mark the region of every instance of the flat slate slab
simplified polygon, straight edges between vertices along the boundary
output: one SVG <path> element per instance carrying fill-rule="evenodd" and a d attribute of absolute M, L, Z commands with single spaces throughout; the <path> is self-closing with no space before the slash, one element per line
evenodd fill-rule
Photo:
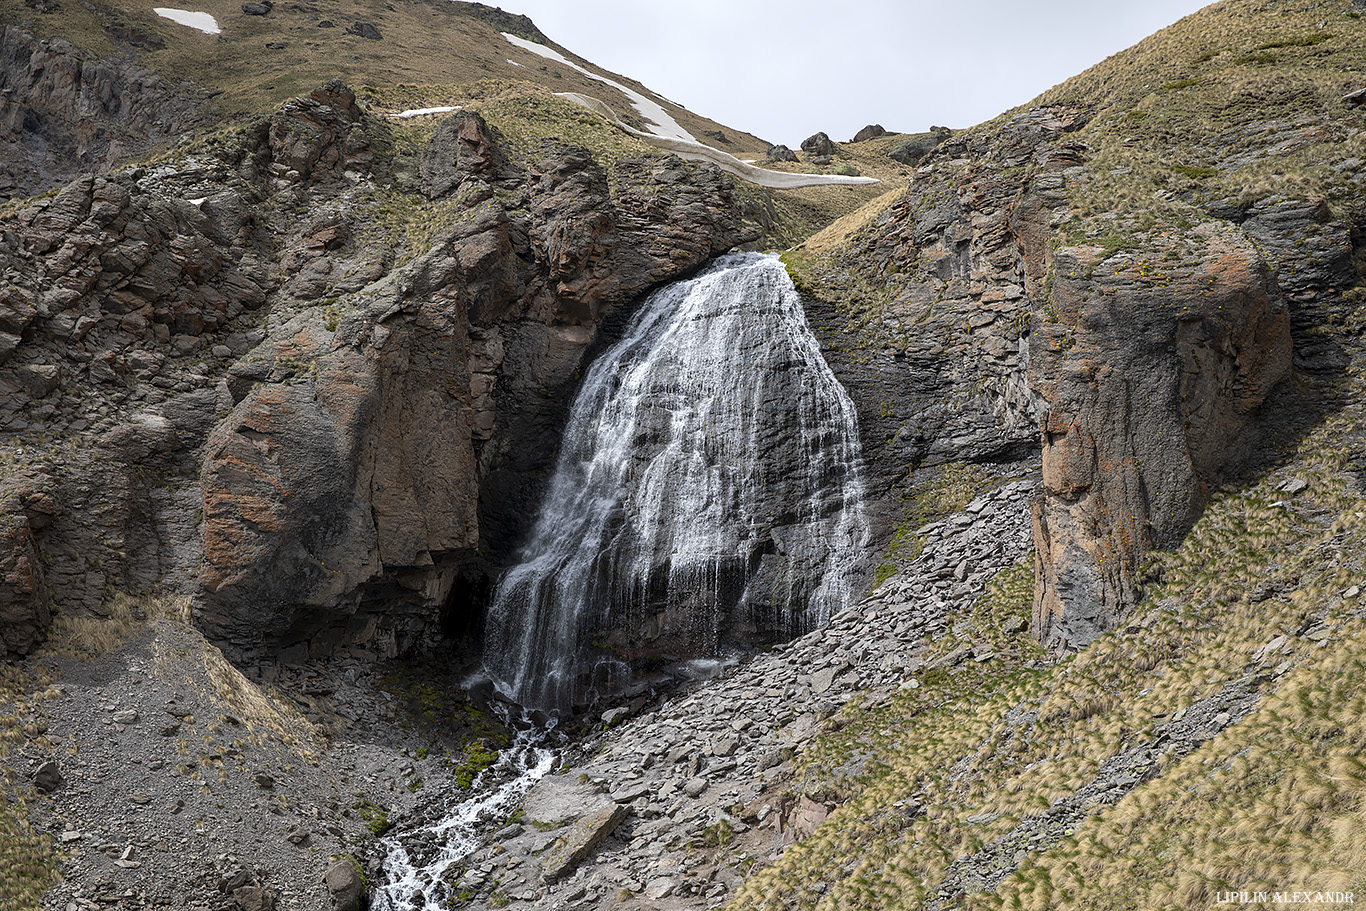
<path fill-rule="evenodd" d="M 526 795 L 521 806 L 525 819 L 538 824 L 543 829 L 550 825 L 566 825 L 613 802 L 598 786 L 563 775 L 547 775 L 539 780 Z"/>
<path fill-rule="evenodd" d="M 576 821 L 567 834 L 550 848 L 542 865 L 542 878 L 547 883 L 553 883 L 567 875 L 603 841 L 628 814 L 628 808 L 622 804 L 610 803 Z"/>

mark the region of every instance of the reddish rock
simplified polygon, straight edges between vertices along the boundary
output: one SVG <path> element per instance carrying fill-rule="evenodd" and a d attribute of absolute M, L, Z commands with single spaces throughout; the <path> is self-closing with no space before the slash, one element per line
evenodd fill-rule
<path fill-rule="evenodd" d="M 1100 248 L 1063 248 L 1056 253 L 1050 306 L 1036 322 L 1030 349 L 1030 384 L 1042 398 L 1043 494 L 1034 509 L 1036 557 L 1035 633 L 1047 644 L 1077 649 L 1117 623 L 1139 594 L 1137 567 L 1149 548 L 1175 546 L 1189 529 L 1256 409 L 1291 366 L 1288 311 L 1274 277 L 1254 245 L 1233 225 L 1211 223 L 1195 229 L 1203 241 L 1201 254 L 1172 256 L 1181 240 L 1160 233 L 1144 239 L 1142 249 L 1097 261 Z"/>

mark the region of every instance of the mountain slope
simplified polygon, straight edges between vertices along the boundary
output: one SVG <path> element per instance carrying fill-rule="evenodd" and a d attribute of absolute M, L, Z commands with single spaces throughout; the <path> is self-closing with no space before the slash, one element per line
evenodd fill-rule
<path fill-rule="evenodd" d="M 49 649 L 68 645 L 73 621 L 119 620 L 129 592 L 194 591 L 195 620 L 264 684 L 274 679 L 310 711 L 304 732 L 381 740 L 366 762 L 406 773 L 347 796 L 411 808 L 417 799 L 382 793 L 438 777 L 454 792 L 490 754 L 461 715 L 437 750 L 357 721 L 377 706 L 368 672 L 383 658 L 469 646 L 492 575 L 509 559 L 543 482 L 577 375 L 636 297 L 736 245 L 830 228 L 786 254 L 833 366 L 854 390 L 884 509 L 881 586 L 834 626 L 671 706 L 634 699 L 640 715 L 580 766 L 632 807 L 629 823 L 554 889 L 528 859 L 559 836 L 491 820 L 487 864 L 520 878 L 515 894 L 478 868 L 465 897 L 492 907 L 588 899 L 600 906 L 871 907 L 1204 907 L 1224 889 L 1361 889 L 1361 642 L 1366 462 L 1363 362 L 1362 11 L 1352 2 L 1224 0 L 999 119 L 948 139 L 918 162 L 904 194 L 830 187 L 770 195 L 655 150 L 554 93 L 603 85 L 527 57 L 513 68 L 502 32 L 535 27 L 474 5 L 293 5 L 246 17 L 239 4 L 211 5 L 225 32 L 213 40 L 134 8 L 5 0 L 5 70 L 54 90 L 4 102 L 16 201 L 0 213 L 1 642 L 13 653 L 37 649 L 56 605 L 64 618 Z M 4 678 L 6 794 L 0 855 L 21 870 L 26 901 L 50 884 L 66 795 L 42 798 L 21 781 L 51 759 L 59 768 L 105 730 L 44 717 L 51 667 L 68 668 L 47 651 Z M 220 847 L 251 857 L 248 880 L 278 867 L 251 827 L 278 827 L 262 799 L 217 807 L 208 782 L 202 811 L 240 810 L 228 844 L 111 868 L 106 830 L 58 895 L 99 894 L 131 906 L 193 880 L 198 907 L 227 904 Z M 205 746 L 182 745 L 235 796 L 265 788 L 214 739 L 239 711 L 205 693 Z M 316 844 L 351 852 L 361 827 L 319 774 Z M 136 647 L 220 665 L 199 633 L 157 622 Z M 134 688 L 126 651 L 94 670 L 82 707 L 101 704 L 100 675 Z M 306 864 L 278 875 L 312 908 L 328 903 Z M 873 165 L 896 139 L 845 145 L 846 159 Z M 1034 561 L 1021 561 L 1025 497 L 1033 491 Z M 655 858 L 670 860 L 681 883 L 637 880 Z M 129 897 L 106 885 L 135 868 L 151 891 Z M 448 58 L 430 19 L 442 15 L 465 53 Z M 740 701 L 754 716 L 728 732 L 715 716 Z M 466 109 L 440 119 L 383 115 L 450 104 Z M 148 845 L 160 818 L 147 812 L 126 823 Z M 370 85 L 315 84 L 339 67 Z M 67 184 L 37 163 L 94 171 Z M 70 33 L 82 50 L 20 32 Z M 107 96 L 82 133 L 79 105 Z M 33 179 L 63 189 L 24 200 Z M 345 694 L 349 723 L 324 708 Z M 257 694 L 231 676 L 230 697 Z"/>

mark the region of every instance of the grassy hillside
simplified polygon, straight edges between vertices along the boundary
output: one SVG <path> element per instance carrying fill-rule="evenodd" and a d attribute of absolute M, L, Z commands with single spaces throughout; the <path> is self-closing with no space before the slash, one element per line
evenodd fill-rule
<path fill-rule="evenodd" d="M 216 99 L 224 114 L 261 113 L 338 75 L 351 86 L 424 86 L 474 82 L 486 78 L 521 79 L 558 91 L 586 92 L 602 96 L 619 111 L 632 111 L 625 97 L 608 86 L 513 46 L 500 35 L 505 31 L 548 45 L 584 65 L 592 67 L 541 33 L 530 21 L 484 5 L 443 0 L 325 0 L 303 3 L 277 3 L 267 16 L 245 15 L 240 0 L 205 0 L 191 6 L 214 16 L 223 32 L 210 36 L 154 14 L 149 4 L 118 0 L 105 3 L 61 1 L 54 13 L 41 14 L 18 0 L 0 2 L 0 22 L 16 23 L 42 37 L 60 37 L 101 57 L 130 55 L 172 84 L 185 83 L 221 93 Z M 690 131 L 722 130 L 721 125 L 671 105 L 670 111 Z M 725 128 L 730 143 L 726 150 L 764 148 L 757 138 Z M 356 23 L 370 23 L 379 31 L 378 41 L 353 33 Z M 627 77 L 604 74 L 640 92 L 650 91 Z"/>
<path fill-rule="evenodd" d="M 846 711 L 809 752 L 798 789 L 842 804 L 827 823 L 748 884 L 733 908 L 917 908 L 937 905 L 970 908 L 1114 908 L 1205 907 L 1223 889 L 1366 889 L 1361 797 L 1366 793 L 1363 712 L 1366 707 L 1366 604 L 1360 587 L 1366 582 L 1366 504 L 1343 447 L 1366 421 L 1359 403 L 1307 437 L 1292 463 L 1251 485 L 1221 494 L 1178 552 L 1157 555 L 1156 566 L 1166 578 L 1124 629 L 1103 638 L 1085 652 L 1041 670 L 997 663 L 923 675 L 918 686 L 883 704 Z M 1003 579 L 975 612 L 989 617 L 1000 603 L 1028 601 L 1029 591 Z M 1278 488 L 1293 477 L 1309 483 L 1296 497 Z M 935 651 L 945 655 L 963 644 L 949 637 Z"/>
<path fill-rule="evenodd" d="M 1179 224 L 1199 216 L 1195 211 L 1217 200 L 1243 206 L 1271 196 L 1323 196 L 1335 204 L 1360 194 L 1360 160 L 1366 150 L 1361 111 L 1353 109 L 1342 97 L 1366 84 L 1366 26 L 1359 3 L 1274 3 L 1229 1 L 1214 4 L 1042 95 L 1034 104 L 1079 104 L 1094 109 L 1094 119 L 1076 136 L 1090 147 L 1091 179 L 1071 195 L 1074 214 L 1091 237 L 1131 215 L 1139 228 L 1161 220 Z"/>
<path fill-rule="evenodd" d="M 1039 666 L 1018 658 L 927 673 L 887 702 L 856 707 L 828 723 L 792 790 L 840 807 L 814 834 L 750 880 L 732 908 L 890 908 L 1207 908 L 1224 890 L 1366 890 L 1365 762 L 1366 660 L 1366 360 L 1362 348 L 1366 294 L 1360 284 L 1340 298 L 1301 310 L 1295 326 L 1297 351 L 1330 345 L 1350 367 L 1339 373 L 1298 369 L 1264 418 L 1273 433 L 1255 471 L 1226 481 L 1180 548 L 1151 557 L 1147 597 L 1123 626 L 1080 653 Z M 1062 104 L 1090 112 L 1089 121 L 1067 137 L 1086 166 L 1068 177 L 1066 206 L 1053 216 L 1053 246 L 1091 245 L 1099 258 L 1145 248 L 1214 217 L 1237 221 L 1251 205 L 1277 199 L 1322 201 L 1329 216 L 1361 230 L 1366 112 L 1343 97 L 1366 84 L 1366 11 L 1357 3 L 1225 1 L 1201 11 L 968 134 L 968 140 L 934 160 L 935 171 L 965 186 L 980 164 L 965 152 L 1031 107 Z M 803 269 L 846 269 L 892 301 L 898 280 L 856 260 L 879 230 L 879 202 L 807 244 L 797 261 Z M 972 613 L 989 617 L 1005 602 L 1027 602 L 1033 592 L 1005 577 Z M 965 644 L 948 636 L 934 650 L 944 656 Z M 1019 170 L 1022 185 L 1037 175 L 1028 164 Z"/>

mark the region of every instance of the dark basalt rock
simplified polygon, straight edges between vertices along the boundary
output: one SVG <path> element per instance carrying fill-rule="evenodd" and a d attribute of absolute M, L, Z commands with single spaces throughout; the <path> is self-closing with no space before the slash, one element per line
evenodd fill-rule
<path fill-rule="evenodd" d="M 347 29 L 346 34 L 355 35 L 368 40 L 381 40 L 382 36 L 380 31 L 373 23 L 356 21 L 351 27 Z"/>
<path fill-rule="evenodd" d="M 918 134 L 896 144 L 887 153 L 889 157 L 903 164 L 915 166 L 947 137 L 947 133 L 939 132 L 932 132 L 924 134 Z"/>
<path fill-rule="evenodd" d="M 812 156 L 829 156 L 834 154 L 835 146 L 826 133 L 820 132 L 806 138 L 801 144 L 802 151 Z"/>

